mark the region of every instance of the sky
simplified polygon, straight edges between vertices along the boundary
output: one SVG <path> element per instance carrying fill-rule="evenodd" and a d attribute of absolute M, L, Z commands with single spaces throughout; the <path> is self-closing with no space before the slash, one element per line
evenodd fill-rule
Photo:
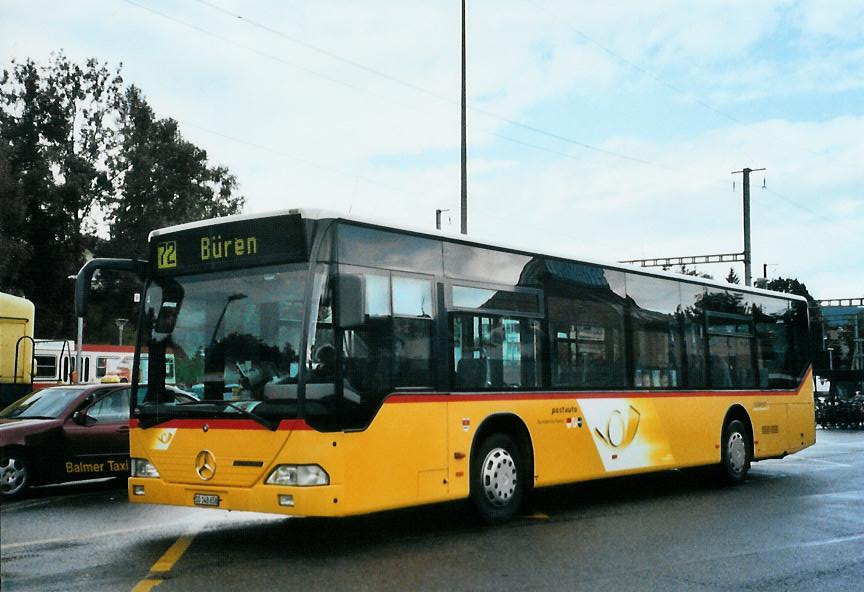
<path fill-rule="evenodd" d="M 751 175 L 753 277 L 797 277 L 820 299 L 864 297 L 864 4 L 859 0 L 634 1 L 467 0 L 468 228 L 470 238 L 604 261 L 742 252 L 743 248 L 741 176 L 732 171 L 766 168 Z M 212 164 L 226 165 L 237 177 L 249 214 L 298 207 L 332 209 L 369 219 L 435 231 L 435 209 L 443 209 L 444 230 L 460 231 L 460 0 L 284 0 L 185 0 L 79 0 L 75 2 L 0 0 L 0 65 L 31 58 L 44 63 L 55 50 L 82 62 L 90 56 L 121 67 L 125 81 L 139 86 L 159 116 L 178 119 L 184 136 L 206 150 Z M 743 278 L 743 263 L 699 266 L 720 280 L 733 268 Z"/>

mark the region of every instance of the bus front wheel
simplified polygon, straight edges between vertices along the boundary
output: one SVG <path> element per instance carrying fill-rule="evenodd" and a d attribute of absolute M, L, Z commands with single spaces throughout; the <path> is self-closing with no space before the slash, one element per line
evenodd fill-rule
<path fill-rule="evenodd" d="M 518 447 L 510 436 L 498 432 L 486 438 L 475 452 L 471 470 L 471 496 L 481 518 L 488 524 L 501 524 L 511 519 L 520 508 L 524 494 L 526 473 Z"/>
<path fill-rule="evenodd" d="M 721 458 L 720 475 L 726 482 L 735 484 L 743 481 L 750 467 L 750 447 L 748 431 L 740 420 L 732 420 L 724 427 L 721 445 Z"/>

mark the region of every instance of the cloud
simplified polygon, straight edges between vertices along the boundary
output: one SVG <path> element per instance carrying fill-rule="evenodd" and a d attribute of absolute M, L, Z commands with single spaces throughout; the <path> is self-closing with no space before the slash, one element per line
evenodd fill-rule
<path fill-rule="evenodd" d="M 864 147 L 864 46 L 861 2 L 832 2 L 830 6 L 784 0 L 764 2 L 658 0 L 646 3 L 505 2 L 468 4 L 469 121 L 470 231 L 504 241 L 603 259 L 730 252 L 741 250 L 740 177 L 733 193 L 731 170 L 767 166 L 768 194 L 754 185 L 753 214 L 755 261 L 781 264 L 776 273 L 799 277 L 823 297 L 864 293 L 861 238 Z M 85 2 L 69 4 L 14 0 L 5 2 L 0 28 L 0 56 L 41 59 L 62 46 L 75 60 L 93 56 L 124 65 L 124 78 L 140 86 L 160 116 L 178 118 L 185 135 L 238 175 L 250 212 L 301 206 L 322 207 L 433 229 L 435 208 L 450 208 L 458 226 L 459 188 L 459 3 L 411 2 L 247 2 L 211 1 L 281 35 L 199 4 L 134 0 L 164 16 L 124 3 Z M 572 139 L 564 142 L 513 126 L 510 119 Z M 722 277 L 729 268 L 709 270 Z"/>

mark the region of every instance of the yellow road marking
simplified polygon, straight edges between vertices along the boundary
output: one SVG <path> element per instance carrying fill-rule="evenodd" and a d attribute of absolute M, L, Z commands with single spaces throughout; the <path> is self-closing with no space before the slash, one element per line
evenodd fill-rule
<path fill-rule="evenodd" d="M 163 581 L 160 579 L 145 579 L 138 582 L 131 592 L 148 592 L 161 583 Z"/>
<path fill-rule="evenodd" d="M 169 572 L 175 564 L 185 552 L 191 543 L 194 535 L 184 535 L 179 538 L 162 556 L 153 566 L 150 571 L 152 573 L 162 573 Z"/>
<path fill-rule="evenodd" d="M 158 576 L 169 572 L 189 547 L 195 535 L 183 535 L 175 541 L 163 555 L 153 564 L 147 576 L 136 584 L 131 592 L 147 592 L 158 586 L 163 580 Z"/>

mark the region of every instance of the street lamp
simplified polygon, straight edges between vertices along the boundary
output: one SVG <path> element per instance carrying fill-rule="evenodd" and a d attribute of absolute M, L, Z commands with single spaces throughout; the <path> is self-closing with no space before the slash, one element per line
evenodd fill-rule
<path fill-rule="evenodd" d="M 833 354 L 834 348 L 832 347 L 828 347 L 827 349 L 829 356 L 829 370 L 833 370 Z"/>
<path fill-rule="evenodd" d="M 117 318 L 115 321 L 119 331 L 118 341 L 118 345 L 123 346 L 123 328 L 128 321 L 128 319 L 121 318 Z"/>
<path fill-rule="evenodd" d="M 76 377 L 78 380 L 73 381 L 70 374 L 70 382 L 80 382 L 81 354 L 83 346 L 83 317 L 77 317 L 77 334 L 75 358 L 74 372 Z M 69 275 L 66 278 L 73 280 L 73 301 L 72 305 L 73 317 L 75 316 L 75 287 L 77 280 L 77 274 Z"/>

